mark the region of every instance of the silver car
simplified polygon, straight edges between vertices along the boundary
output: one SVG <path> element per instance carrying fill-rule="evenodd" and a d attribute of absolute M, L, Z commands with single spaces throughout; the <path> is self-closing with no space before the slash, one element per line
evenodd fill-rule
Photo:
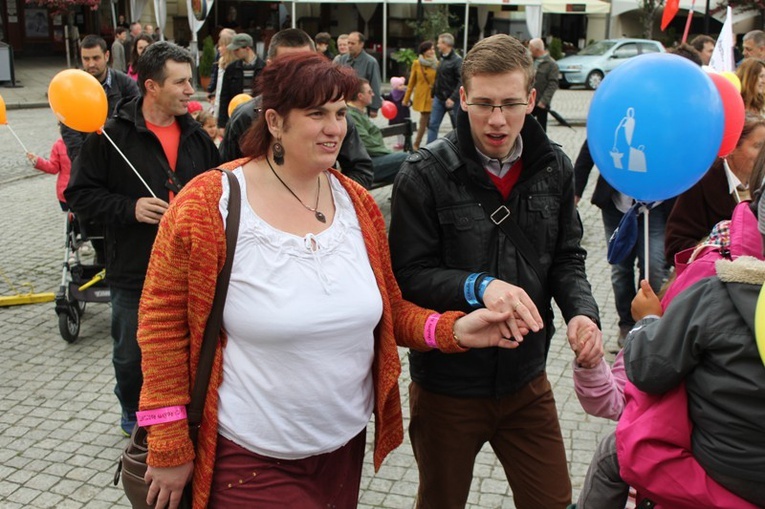
<path fill-rule="evenodd" d="M 626 39 L 612 39 L 598 41 L 582 49 L 578 54 L 563 58 L 557 61 L 560 73 L 559 78 L 560 87 L 566 89 L 573 85 L 584 85 L 589 89 L 593 90 L 597 88 L 606 74 L 629 59 L 638 55 L 648 53 L 665 52 L 664 46 L 657 41 L 642 39 Z"/>

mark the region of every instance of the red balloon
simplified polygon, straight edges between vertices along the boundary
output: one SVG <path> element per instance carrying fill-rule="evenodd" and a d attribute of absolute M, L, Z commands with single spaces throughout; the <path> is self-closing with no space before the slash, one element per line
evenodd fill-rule
<path fill-rule="evenodd" d="M 387 101 L 383 101 L 381 109 L 382 115 L 389 120 L 395 118 L 397 114 L 397 106 L 393 102 L 385 100 Z"/>
<path fill-rule="evenodd" d="M 735 149 L 740 137 L 745 121 L 745 108 L 741 94 L 736 89 L 732 82 L 721 74 L 713 73 L 708 73 L 714 83 L 719 93 L 722 100 L 724 112 L 724 128 L 722 142 L 718 154 L 719 157 L 726 157 Z"/>

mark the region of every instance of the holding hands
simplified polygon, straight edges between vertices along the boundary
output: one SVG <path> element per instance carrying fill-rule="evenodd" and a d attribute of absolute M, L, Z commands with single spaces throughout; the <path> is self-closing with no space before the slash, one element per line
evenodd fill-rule
<path fill-rule="evenodd" d="M 505 323 L 509 333 L 505 337 L 511 337 L 517 342 L 523 341 L 523 337 L 530 330 L 537 332 L 543 328 L 544 323 L 533 301 L 523 289 L 500 280 L 495 279 L 489 283 L 483 295 L 484 306 L 489 310 L 508 314 Z"/>
<path fill-rule="evenodd" d="M 595 367 L 604 355 L 602 339 L 602 333 L 595 322 L 587 316 L 577 315 L 568 322 L 567 333 L 567 337 L 571 347 L 577 356 L 576 361 L 580 366 L 589 369 Z"/>

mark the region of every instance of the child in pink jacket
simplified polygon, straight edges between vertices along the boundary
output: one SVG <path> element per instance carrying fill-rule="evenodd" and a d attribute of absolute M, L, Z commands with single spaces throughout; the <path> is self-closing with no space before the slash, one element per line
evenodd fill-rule
<path fill-rule="evenodd" d="M 57 197 L 63 211 L 68 211 L 64 196 L 64 191 L 68 184 L 71 172 L 71 162 L 67 154 L 66 147 L 62 138 L 58 138 L 51 148 L 50 159 L 47 160 L 30 152 L 26 154 L 29 161 L 33 164 L 34 168 L 50 174 L 58 174 L 56 186 Z"/>
<path fill-rule="evenodd" d="M 735 259 L 742 255 L 762 257 L 756 219 L 748 201 L 738 205 L 734 211 L 732 219 L 717 224 L 704 250 L 699 250 L 692 263 L 678 268 L 678 276 L 660 302 L 646 281 L 641 281 L 641 289 L 632 304 L 632 311 L 636 320 L 652 316 L 660 316 L 674 297 L 699 280 L 714 274 L 714 261 L 722 258 Z M 690 423 L 688 423 L 687 443 L 682 443 L 668 426 L 664 437 L 656 437 L 664 440 L 666 458 L 651 458 L 661 463 L 650 466 L 656 473 L 663 472 L 664 482 L 651 483 L 652 498 L 658 508 L 709 507 L 739 509 L 754 508 L 751 504 L 731 493 L 710 478 L 690 453 Z M 623 357 L 623 351 L 619 351 L 611 369 L 604 360 L 592 369 L 581 368 L 574 363 L 574 378 L 576 395 L 587 414 L 619 421 L 626 404 L 625 387 L 627 380 Z M 587 498 L 587 479 L 582 495 L 576 507 L 582 509 L 613 507 L 613 500 L 607 501 L 593 494 Z M 609 462 L 611 453 L 616 456 L 615 450 L 605 454 L 600 445 L 590 469 L 594 468 L 596 462 Z M 670 417 L 677 428 L 683 419 L 690 421 L 685 408 L 677 408 L 677 413 Z M 682 394 L 670 395 L 678 405 L 686 407 L 685 386 L 681 385 L 678 389 Z M 640 405 L 648 404 L 636 388 L 630 387 L 632 398 Z M 676 478 L 682 478 L 684 482 L 669 482 L 669 472 Z M 687 454 L 677 454 L 677 449 L 687 449 Z M 608 483 L 616 484 L 622 479 L 609 479 Z M 620 465 L 622 475 L 625 475 L 625 465 Z M 627 471 L 637 470 L 628 466 Z M 623 496 L 626 501 L 626 488 Z"/>

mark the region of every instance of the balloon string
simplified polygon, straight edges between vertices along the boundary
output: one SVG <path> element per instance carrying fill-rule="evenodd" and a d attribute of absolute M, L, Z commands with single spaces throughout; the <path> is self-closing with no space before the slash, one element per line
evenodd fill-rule
<path fill-rule="evenodd" d="M 13 135 L 26 153 L 28 153 L 29 152 L 23 143 L 16 134 L 9 124 L 6 124 L 8 128 Z"/>
<path fill-rule="evenodd" d="M 644 221 L 644 278 L 650 282 L 650 266 L 649 261 L 650 257 L 649 240 L 649 207 L 643 207 Z"/>
<path fill-rule="evenodd" d="M 136 169 L 119 148 L 116 144 L 108 135 L 103 128 L 100 132 L 113 146 L 122 157 L 126 163 L 127 163 L 149 192 L 153 198 L 158 198 L 143 178 Z"/>

